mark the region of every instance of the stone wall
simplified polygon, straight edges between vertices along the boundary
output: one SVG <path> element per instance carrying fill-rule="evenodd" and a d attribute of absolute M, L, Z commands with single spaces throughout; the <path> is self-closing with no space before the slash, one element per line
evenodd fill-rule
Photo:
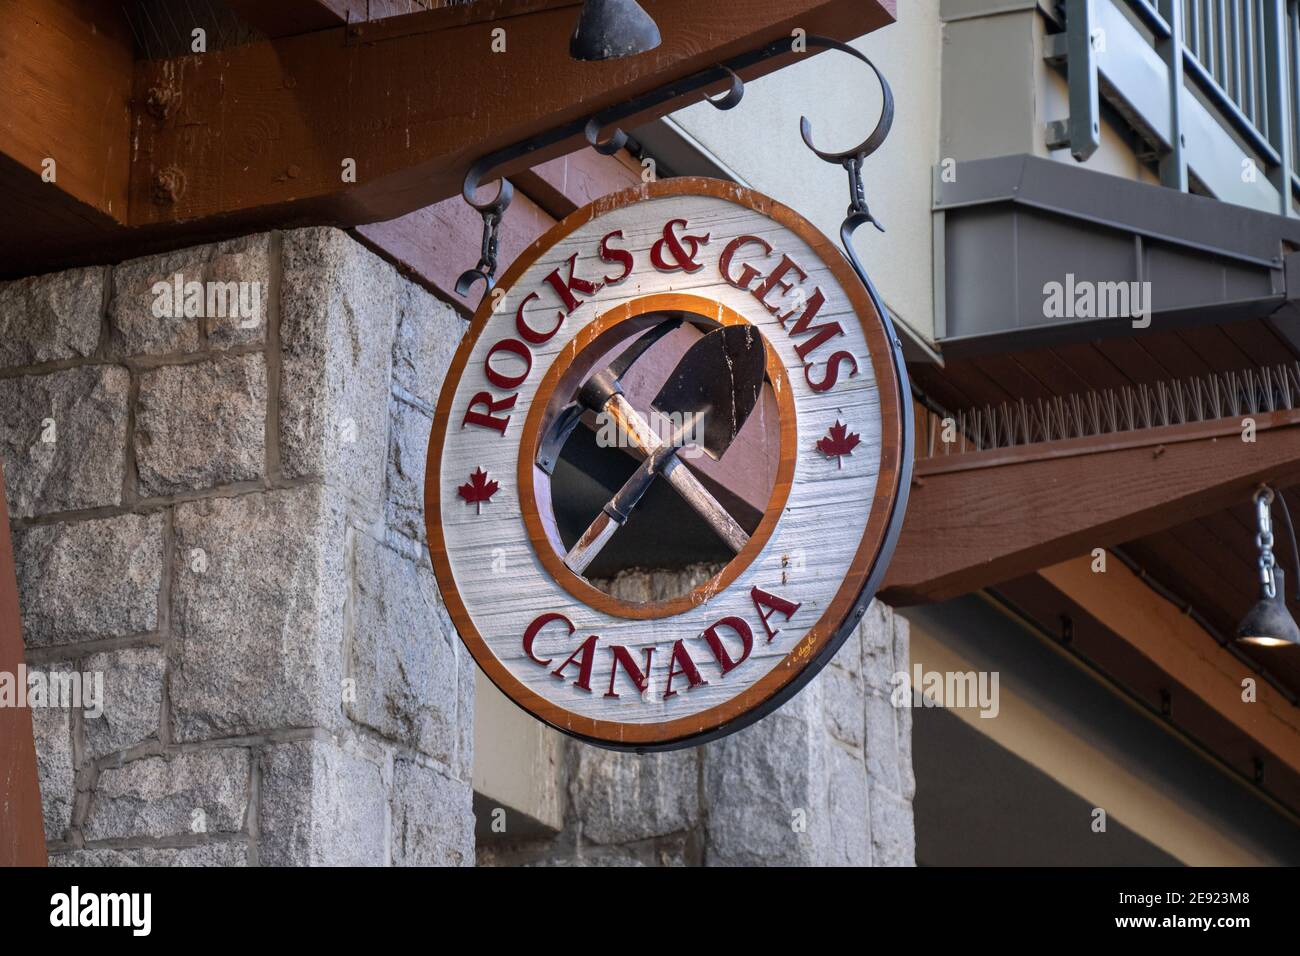
<path fill-rule="evenodd" d="M 471 794 L 473 663 L 453 632 L 430 569 L 423 522 L 423 470 L 434 401 L 465 324 L 458 314 L 336 229 L 266 234 L 124 263 L 0 283 L 0 452 L 7 477 L 28 662 L 33 668 L 103 674 L 104 714 L 48 706 L 32 710 L 51 862 L 76 865 L 474 864 Z M 560 778 L 564 830 L 554 838 L 484 843 L 480 862 L 562 864 L 912 864 L 910 712 L 889 706 L 890 675 L 908 666 L 906 621 L 877 604 L 831 665 L 791 702 L 755 726 L 702 748 L 650 757 L 617 754 L 564 739 Z M 253 316 L 159 318 L 154 287 L 181 272 L 184 281 L 259 283 L 260 307 Z M 609 585 L 628 598 L 647 600 L 668 585 L 661 575 L 628 574 Z"/>
<path fill-rule="evenodd" d="M 459 316 L 338 230 L 313 229 L 262 235 L 143 259 L 0 284 L 0 450 L 7 477 L 29 667 L 103 673 L 103 716 L 66 708 L 33 709 L 48 845 L 55 864 L 473 864 L 470 787 L 473 667 L 440 603 L 424 544 L 421 478 L 434 401 L 465 323 Z M 185 281 L 258 283 L 261 304 L 251 315 L 159 318 L 155 282 Z"/>
<path fill-rule="evenodd" d="M 479 846 L 479 865 L 838 865 L 913 866 L 915 850 L 912 805 L 915 788 L 911 756 L 911 711 L 891 705 L 892 676 L 909 667 L 908 621 L 877 601 L 828 667 L 784 707 L 743 731 L 697 748 L 648 756 L 612 752 L 563 738 L 558 783 L 565 809 L 563 830 L 554 837 L 512 840 L 509 833 L 486 836 Z M 643 600 L 682 590 L 678 578 L 685 576 L 689 587 L 709 578 L 714 569 L 703 567 L 679 573 L 627 572 L 602 587 L 628 600 Z"/>

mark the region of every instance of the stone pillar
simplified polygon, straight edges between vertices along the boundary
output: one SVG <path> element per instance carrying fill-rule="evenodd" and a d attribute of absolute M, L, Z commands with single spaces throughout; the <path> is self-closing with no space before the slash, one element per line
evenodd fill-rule
<path fill-rule="evenodd" d="M 55 864 L 473 864 L 471 788 L 473 665 L 451 629 L 430 570 L 421 515 L 424 457 L 437 390 L 465 324 L 457 314 L 338 230 L 312 229 L 255 236 L 128 262 L 0 283 L 0 450 L 7 476 L 28 663 L 35 669 L 103 674 L 103 715 L 52 706 L 33 710 L 48 842 Z M 196 285 L 206 315 L 160 316 L 160 295 L 177 274 Z M 209 293 L 244 282 L 246 311 L 234 315 Z"/>

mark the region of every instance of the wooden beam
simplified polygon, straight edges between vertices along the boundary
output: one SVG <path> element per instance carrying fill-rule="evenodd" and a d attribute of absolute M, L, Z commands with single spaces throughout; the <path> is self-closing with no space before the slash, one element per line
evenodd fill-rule
<path fill-rule="evenodd" d="M 1089 555 L 1043 568 L 1038 575 L 1065 596 L 1085 608 L 1091 616 L 1225 719 L 1295 771 L 1300 773 L 1300 712 L 1274 688 L 1226 650 L 1175 605 L 1159 597 L 1119 560 L 1109 560 L 1105 573 L 1094 573 Z M 1252 702 L 1243 701 L 1243 678 L 1255 677 L 1256 699 Z"/>
<path fill-rule="evenodd" d="M 587 148 L 538 165 L 513 176 L 512 181 L 517 189 L 524 192 L 549 214 L 557 220 L 601 197 L 641 184 L 641 167 L 625 149 L 614 156 L 606 156 Z"/>
<path fill-rule="evenodd" d="M 130 102 L 133 78 L 133 50 L 128 24 L 115 7 L 90 0 L 28 0 L 22 3 L 0 3 L 0 101 L 7 105 L 0 113 L 0 152 L 5 160 L 0 175 L 6 205 L 4 218 L 25 229 L 40 229 L 42 222 L 28 222 L 27 209 L 39 207 L 60 218 L 80 219 L 88 229 L 126 222 L 130 161 Z"/>
<path fill-rule="evenodd" d="M 400 267 L 407 275 L 469 313 L 476 309 L 482 295 L 482 285 L 477 283 L 466 298 L 455 293 L 455 284 L 461 273 L 477 264 L 476 254 L 482 238 L 482 218 L 458 196 L 389 221 L 359 226 L 352 231 L 360 240 Z M 639 166 L 626 150 L 609 157 L 589 148 L 548 162 L 511 177 L 517 194 L 499 229 L 498 275 L 504 272 L 515 257 L 556 222 L 587 203 L 641 182 Z"/>
<path fill-rule="evenodd" d="M 790 34 L 796 27 L 842 39 L 854 38 L 891 22 L 893 5 L 881 0 L 741 0 L 721 7 L 690 0 L 661 0 L 652 10 L 665 39 L 652 54 L 594 63 L 570 60 L 566 50 L 577 12 L 576 0 L 487 0 L 467 6 L 457 6 L 198 55 L 139 64 L 135 103 L 164 99 L 175 107 L 161 120 L 138 109 L 129 217 L 132 226 L 168 225 L 223 217 L 252 227 L 295 221 L 331 222 L 349 226 L 392 219 L 456 194 L 468 165 L 484 154 L 599 110 Z M 571 152 L 583 142 L 579 136 L 519 160 L 516 170 Z M 762 75 L 796 59 L 796 54 L 767 61 L 749 72 Z M 504 29 L 505 52 L 493 53 L 494 30 Z M 631 119 L 632 126 L 670 111 L 676 104 Z M 343 181 L 344 163 L 355 161 L 356 183 Z"/>
<path fill-rule="evenodd" d="M 381 19 L 396 15 L 447 5 L 443 0 L 272 0 L 225 0 L 226 4 L 241 20 L 270 37 L 278 37 L 328 29 L 364 21 Z"/>
<path fill-rule="evenodd" d="M 483 283 L 476 283 L 467 298 L 455 294 L 455 284 L 461 273 L 476 266 L 482 235 L 482 218 L 458 196 L 387 222 L 359 226 L 353 232 L 361 241 L 395 264 L 406 274 L 467 312 L 475 311 L 482 297 Z M 498 278 L 522 251 L 554 224 L 555 220 L 522 193 L 518 191 L 502 222 L 499 234 Z"/>
<path fill-rule="evenodd" d="M 30 708 L 0 705 L 0 866 L 44 866 L 47 862 L 42 811 Z M 0 464 L 0 671 L 16 684 L 24 656 L 16 577 L 2 463 Z"/>
<path fill-rule="evenodd" d="M 172 59 L 131 62 L 130 26 L 119 5 L 93 0 L 36 0 L 0 6 L 0 95 L 24 108 L 4 112 L 0 133 L 0 278 L 136 256 L 267 228 L 323 224 L 350 227 L 396 219 L 457 194 L 467 167 L 488 152 L 590 114 L 800 29 L 849 40 L 893 19 L 896 0 L 741 0 L 726 9 L 703 8 L 686 0 L 662 0 L 653 10 L 666 40 L 653 54 L 599 63 L 577 63 L 566 55 L 579 0 L 489 0 L 391 17 L 366 22 Z M 510 175 L 568 154 L 584 144 L 576 137 L 522 158 L 504 171 Z M 544 203 L 559 210 L 570 200 L 541 173 L 535 180 Z M 40 163 L 51 151 L 61 167 L 57 185 L 40 182 Z M 771 59 L 745 72 L 746 79 L 776 70 L 796 56 Z M 679 101 L 628 119 L 628 128 L 680 107 Z M 492 53 L 493 31 L 505 29 L 506 53 Z M 356 163 L 356 182 L 344 181 L 344 161 Z M 309 0 L 289 0 L 291 11 Z"/>
<path fill-rule="evenodd" d="M 1256 442 L 1242 442 L 1240 420 L 1228 419 L 919 460 L 902 533 L 881 596 L 894 606 L 943 600 L 1008 580 L 1097 548 L 1120 544 L 1246 500 L 1259 482 L 1289 482 L 1300 476 L 1300 411 L 1285 411 L 1256 416 Z"/>

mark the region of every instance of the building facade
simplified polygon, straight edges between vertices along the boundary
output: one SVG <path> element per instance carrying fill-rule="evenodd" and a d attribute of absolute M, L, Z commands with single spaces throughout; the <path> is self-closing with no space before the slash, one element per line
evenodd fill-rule
<path fill-rule="evenodd" d="M 1300 860 L 1300 666 L 1293 646 L 1261 652 L 1232 643 L 1234 626 L 1256 597 L 1253 490 L 1300 477 L 1296 214 L 1297 4 L 1251 0 L 906 0 L 882 30 L 846 36 L 888 77 L 898 109 L 890 139 L 866 164 L 866 200 L 887 231 L 859 230 L 855 244 L 901 336 L 915 399 L 917 474 L 898 552 L 880 595 L 837 657 L 797 697 L 753 726 L 705 745 L 656 755 L 621 754 L 568 738 L 518 709 L 479 671 L 458 636 L 431 569 L 424 515 L 425 458 L 440 388 L 482 292 L 455 288 L 479 251 L 481 220 L 459 197 L 331 227 L 289 217 L 199 243 L 179 233 L 144 255 L 80 254 L 30 269 L 15 255 L 0 286 L 0 439 L 27 669 L 103 682 L 96 707 L 31 707 L 48 860 L 57 865 L 1260 865 Z M 860 62 L 828 51 L 749 80 L 740 106 L 724 112 L 700 101 L 638 126 L 614 155 L 586 149 L 513 174 L 517 194 L 501 225 L 501 267 L 586 202 L 659 176 L 705 175 L 745 185 L 795 209 L 836 238 L 848 196 L 843 171 L 808 152 L 798 128 L 806 113 L 819 146 L 858 142 L 880 111 L 880 87 Z M 657 566 L 621 567 L 601 587 L 637 601 L 680 590 L 712 572 L 672 549 Z M 233 2 L 218 15 L 233 58 L 271 48 L 290 64 L 298 38 Z M 1126 293 L 1122 310 L 1086 310 L 1072 292 L 1090 283 Z M 165 45 L 135 53 L 146 64 L 200 58 Z M 772 36 L 823 29 L 809 18 L 771 25 Z"/>

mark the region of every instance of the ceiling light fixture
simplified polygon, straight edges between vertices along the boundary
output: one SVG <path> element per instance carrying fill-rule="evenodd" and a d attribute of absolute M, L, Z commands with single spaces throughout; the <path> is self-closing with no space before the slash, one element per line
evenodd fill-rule
<path fill-rule="evenodd" d="M 1274 537 L 1272 529 L 1271 506 L 1275 496 L 1273 490 L 1262 485 L 1254 497 L 1258 530 L 1256 541 L 1259 552 L 1259 565 L 1261 588 L 1260 600 L 1251 608 L 1238 627 L 1236 639 L 1242 643 L 1266 647 L 1300 645 L 1300 629 L 1287 607 L 1285 593 L 1285 574 L 1276 564 L 1273 552 Z M 1290 536 L 1293 558 L 1297 558 L 1294 528 L 1285 500 L 1279 493 L 1278 497 Z"/>
<path fill-rule="evenodd" d="M 570 45 L 570 56 L 576 60 L 593 61 L 625 57 L 649 51 L 661 45 L 661 35 L 653 18 L 634 0 L 585 0 Z"/>

